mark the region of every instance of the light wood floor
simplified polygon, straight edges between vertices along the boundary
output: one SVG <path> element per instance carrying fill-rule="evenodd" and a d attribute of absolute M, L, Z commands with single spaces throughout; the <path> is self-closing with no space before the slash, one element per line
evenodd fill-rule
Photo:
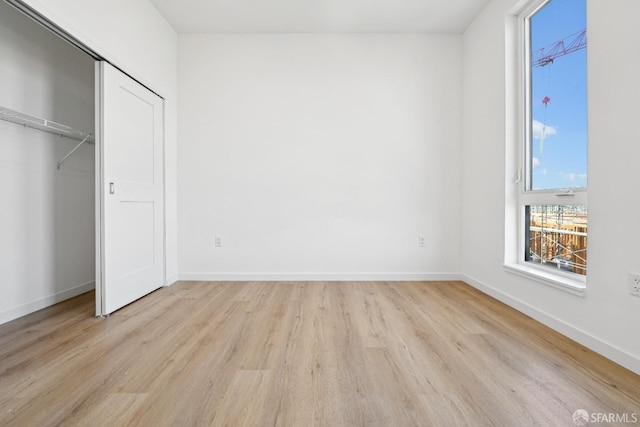
<path fill-rule="evenodd" d="M 162 289 L 104 319 L 93 318 L 93 293 L 86 294 L 4 325 L 0 326 L 0 426 L 114 425 L 175 426 L 207 425 L 234 426 L 572 426 L 573 411 L 638 414 L 640 419 L 640 376 L 624 369 L 461 282 L 332 282 L 278 283 L 182 282 Z"/>

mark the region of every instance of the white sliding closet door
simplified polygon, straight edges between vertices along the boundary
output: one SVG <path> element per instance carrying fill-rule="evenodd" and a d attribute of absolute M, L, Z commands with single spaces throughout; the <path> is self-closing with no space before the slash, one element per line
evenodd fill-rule
<path fill-rule="evenodd" d="M 97 181 L 97 195 L 101 227 L 98 233 L 98 278 L 96 292 L 96 315 L 107 315 L 164 285 L 164 196 L 163 171 L 163 99 L 106 62 L 97 62 L 97 124 L 99 143 L 98 164 L 100 171 Z"/>

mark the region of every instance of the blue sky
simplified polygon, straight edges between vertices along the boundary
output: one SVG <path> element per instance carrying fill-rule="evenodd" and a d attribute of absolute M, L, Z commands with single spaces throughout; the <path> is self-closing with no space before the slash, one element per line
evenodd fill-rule
<path fill-rule="evenodd" d="M 532 181 L 532 189 L 542 189 L 587 187 L 587 104 L 586 59 L 587 49 L 583 49 L 558 58 L 552 63 L 542 67 L 532 67 L 532 108 L 534 135 L 532 151 L 533 162 Z M 532 52 L 552 44 L 586 28 L 586 0 L 552 0 L 531 19 L 531 33 Z M 544 126 L 545 130 L 543 149 L 541 152 L 541 134 Z M 547 106 L 542 102 L 545 97 L 551 98 Z"/>

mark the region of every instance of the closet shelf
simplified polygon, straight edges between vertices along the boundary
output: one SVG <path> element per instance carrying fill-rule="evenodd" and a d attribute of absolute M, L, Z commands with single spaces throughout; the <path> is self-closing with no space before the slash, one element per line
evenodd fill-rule
<path fill-rule="evenodd" d="M 4 107 L 0 106 L 0 120 L 2 120 L 10 122 L 64 137 L 89 143 L 95 143 L 95 139 L 93 135 L 89 134 L 55 122 L 26 114 Z"/>

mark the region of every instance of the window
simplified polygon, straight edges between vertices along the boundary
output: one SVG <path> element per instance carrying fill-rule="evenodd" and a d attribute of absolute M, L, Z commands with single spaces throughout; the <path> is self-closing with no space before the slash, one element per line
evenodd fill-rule
<path fill-rule="evenodd" d="M 524 52 L 523 59 L 523 120 L 521 144 L 522 175 L 519 199 L 521 264 L 574 279 L 585 276 L 587 271 L 587 121 L 586 0 L 538 0 L 520 18 Z"/>

